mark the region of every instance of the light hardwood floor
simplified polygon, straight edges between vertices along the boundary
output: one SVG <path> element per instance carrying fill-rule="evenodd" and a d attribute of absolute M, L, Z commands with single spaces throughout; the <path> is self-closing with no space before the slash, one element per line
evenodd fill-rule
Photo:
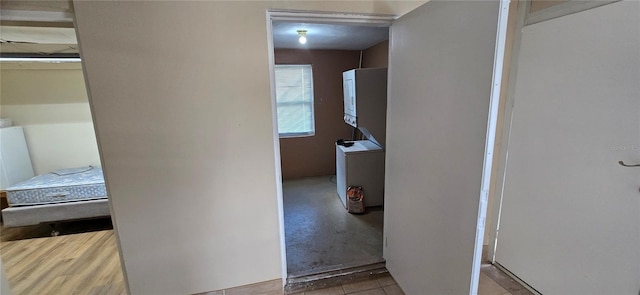
<path fill-rule="evenodd" d="M 13 295 L 46 294 L 126 294 L 115 238 L 109 219 L 65 223 L 60 226 L 61 235 L 56 237 L 50 237 L 50 228 L 46 225 L 2 229 L 0 245 L 0 252 L 11 288 Z"/>

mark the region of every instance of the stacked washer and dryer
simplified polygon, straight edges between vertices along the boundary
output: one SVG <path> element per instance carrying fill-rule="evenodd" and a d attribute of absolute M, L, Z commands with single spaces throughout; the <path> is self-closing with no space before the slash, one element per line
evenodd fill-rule
<path fill-rule="evenodd" d="M 336 144 L 336 172 L 337 192 L 342 203 L 346 208 L 346 191 L 349 186 L 359 186 L 363 188 L 364 194 L 364 202 L 366 207 L 383 206 L 384 199 L 385 154 L 384 149 L 386 138 L 387 75 L 387 68 L 369 68 L 367 69 L 355 69 L 343 72 L 344 106 L 344 121 L 358 130 L 364 139 L 359 140 L 347 141 L 345 145 Z"/>

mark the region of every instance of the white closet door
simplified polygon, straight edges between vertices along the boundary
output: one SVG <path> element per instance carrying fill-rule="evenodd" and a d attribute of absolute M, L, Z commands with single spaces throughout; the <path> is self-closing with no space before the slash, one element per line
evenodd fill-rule
<path fill-rule="evenodd" d="M 617 161 L 634 164 L 640 163 L 640 5 L 638 1 L 623 1 L 525 27 L 522 34 L 515 94 L 515 103 L 509 147 L 501 218 L 495 260 L 543 294 L 640 294 L 640 168 L 622 167 Z"/>
<path fill-rule="evenodd" d="M 389 270 L 406 294 L 469 294 L 475 288 L 471 285 L 477 230 L 483 229 L 484 222 L 478 220 L 488 119 L 492 89 L 492 79 L 500 3 L 496 1 L 431 1 L 404 16 L 391 26 L 388 93 L 385 198 L 385 238 L 384 255 Z"/>

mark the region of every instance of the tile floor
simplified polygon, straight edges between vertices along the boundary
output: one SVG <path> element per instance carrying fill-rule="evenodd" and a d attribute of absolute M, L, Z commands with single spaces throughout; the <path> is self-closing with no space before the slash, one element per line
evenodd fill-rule
<path fill-rule="evenodd" d="M 346 265 L 368 264 L 382 261 L 382 241 L 383 211 L 381 207 L 368 208 L 367 213 L 360 215 L 349 214 L 342 203 L 338 198 L 336 190 L 335 176 L 323 176 L 296 180 L 284 181 L 283 186 L 284 212 L 288 274 L 298 274 L 320 269 L 327 269 L 333 266 Z"/>
<path fill-rule="evenodd" d="M 303 292 L 293 294 L 300 295 L 342 295 L 346 294 L 361 295 L 403 295 L 405 294 L 392 277 L 388 274 L 375 279 L 345 284 L 329 288 Z"/>
<path fill-rule="evenodd" d="M 362 281 L 318 290 L 294 293 L 296 295 L 342 295 L 346 294 L 353 295 L 398 295 L 405 294 L 390 274 L 388 274 L 375 279 Z M 478 295 L 534 295 L 532 293 L 491 264 L 483 264 L 481 268 L 481 272 L 479 284 Z"/>

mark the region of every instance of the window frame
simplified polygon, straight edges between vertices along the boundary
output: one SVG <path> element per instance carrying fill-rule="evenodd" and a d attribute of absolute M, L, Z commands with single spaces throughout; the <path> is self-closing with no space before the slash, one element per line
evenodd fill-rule
<path fill-rule="evenodd" d="M 278 107 L 282 104 L 304 104 L 304 101 L 288 102 L 278 102 L 277 90 L 275 94 L 276 113 L 276 127 L 278 128 L 278 132 L 279 138 L 291 138 L 308 137 L 315 136 L 315 101 L 314 84 L 313 67 L 311 63 L 307 64 L 274 64 L 274 87 L 278 88 L 277 81 L 277 68 L 282 67 L 293 67 L 297 66 L 302 67 L 309 67 L 310 74 L 311 80 L 310 87 L 311 99 L 310 103 L 311 111 L 311 131 L 307 132 L 297 132 L 281 133 L 279 129 L 278 114 Z"/>

